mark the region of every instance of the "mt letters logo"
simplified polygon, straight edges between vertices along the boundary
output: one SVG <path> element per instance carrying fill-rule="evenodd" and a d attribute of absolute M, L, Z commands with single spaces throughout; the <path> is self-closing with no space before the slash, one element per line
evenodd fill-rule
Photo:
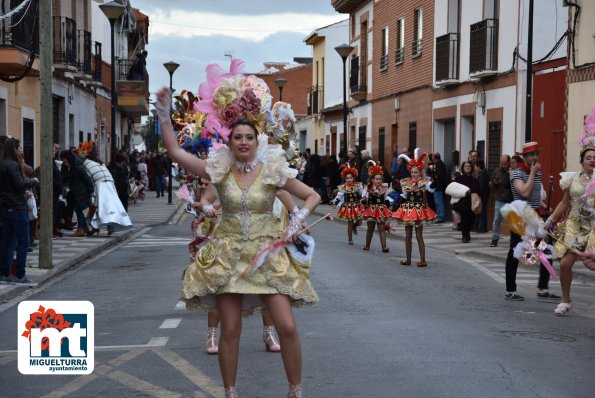
<path fill-rule="evenodd" d="M 18 369 L 21 374 L 91 374 L 94 368 L 94 305 L 88 301 L 22 301 L 18 307 Z"/>

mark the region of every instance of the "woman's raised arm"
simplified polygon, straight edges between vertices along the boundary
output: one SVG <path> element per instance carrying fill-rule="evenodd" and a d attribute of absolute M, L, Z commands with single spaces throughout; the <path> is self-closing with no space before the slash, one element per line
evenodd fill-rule
<path fill-rule="evenodd" d="M 162 88 L 157 93 L 157 101 L 156 106 L 160 121 L 162 139 L 170 157 L 194 174 L 204 178 L 208 179 L 209 175 L 205 172 L 206 161 L 203 160 L 185 151 L 179 147 L 171 121 L 171 94 L 170 90 L 166 88 Z"/>

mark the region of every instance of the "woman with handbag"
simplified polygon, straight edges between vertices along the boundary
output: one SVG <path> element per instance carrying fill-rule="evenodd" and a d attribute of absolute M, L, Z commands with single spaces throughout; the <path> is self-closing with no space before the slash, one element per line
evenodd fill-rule
<path fill-rule="evenodd" d="M 481 202 L 477 202 L 480 192 L 480 186 L 478 180 L 473 175 L 473 167 L 470 161 L 465 161 L 461 166 L 461 170 L 462 174 L 456 178 L 456 182 L 466 186 L 469 188 L 467 195 L 456 203 L 453 209 L 461 215 L 461 221 L 462 243 L 469 243 L 471 239 L 470 235 L 470 231 L 474 223 L 477 209 L 481 210 Z"/>

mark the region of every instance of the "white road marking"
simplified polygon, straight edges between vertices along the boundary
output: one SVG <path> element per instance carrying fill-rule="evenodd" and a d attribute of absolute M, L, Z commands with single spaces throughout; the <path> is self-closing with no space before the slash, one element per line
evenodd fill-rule
<path fill-rule="evenodd" d="M 153 347 L 157 347 L 164 346 L 166 345 L 169 338 L 170 337 L 154 337 L 149 340 L 149 341 L 146 345 L 146 346 Z"/>
<path fill-rule="evenodd" d="M 178 327 L 182 320 L 181 318 L 170 318 L 172 319 L 168 319 L 164 320 L 159 329 L 174 329 Z"/>

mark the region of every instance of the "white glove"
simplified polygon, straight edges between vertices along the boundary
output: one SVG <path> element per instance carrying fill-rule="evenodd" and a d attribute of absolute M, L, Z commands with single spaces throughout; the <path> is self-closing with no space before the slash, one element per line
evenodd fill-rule
<path fill-rule="evenodd" d="M 208 204 L 202 207 L 202 212 L 208 217 L 215 217 L 216 213 L 216 212 L 212 204 Z"/>
<path fill-rule="evenodd" d="M 158 116 L 162 121 L 171 120 L 171 112 L 172 106 L 171 91 L 168 89 L 164 89 L 161 91 L 162 95 L 157 95 L 157 100 L 155 105 L 157 112 Z"/>
<path fill-rule="evenodd" d="M 287 228 L 285 235 L 285 239 L 288 241 L 292 240 L 294 235 L 299 232 L 303 228 L 301 226 L 302 222 L 306 219 L 310 212 L 307 208 L 303 208 L 297 211 L 294 209 L 291 216 L 291 221 Z"/>

